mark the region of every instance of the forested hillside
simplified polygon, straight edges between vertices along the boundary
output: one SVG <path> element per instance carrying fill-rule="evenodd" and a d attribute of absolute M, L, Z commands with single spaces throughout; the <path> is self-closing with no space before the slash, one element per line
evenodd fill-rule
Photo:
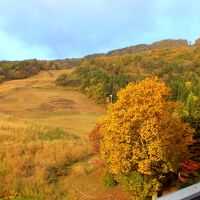
<path fill-rule="evenodd" d="M 116 91 L 128 83 L 128 82 L 141 80 L 149 76 L 157 76 L 163 79 L 172 89 L 172 94 L 171 98 L 175 100 L 185 100 L 189 91 L 186 87 L 185 82 L 191 81 L 193 85 L 192 90 L 193 93 L 198 96 L 199 88 L 198 90 L 198 85 L 200 73 L 200 46 L 177 47 L 158 49 L 151 51 L 120 56 L 112 56 L 108 57 L 104 56 L 93 58 L 87 58 L 83 59 L 80 65 L 76 69 L 75 73 L 77 77 L 81 84 L 81 88 L 86 92 L 92 88 L 92 87 L 96 87 L 96 89 L 100 90 L 102 95 L 99 95 L 98 99 L 101 100 L 109 94 L 115 95 Z M 91 94 L 95 99 L 95 94 Z"/>
<path fill-rule="evenodd" d="M 156 42 L 153 43 L 149 45 L 143 44 L 138 45 L 120 49 L 111 51 L 106 54 L 108 55 L 121 55 L 126 54 L 137 53 L 146 51 L 151 50 L 162 48 L 180 47 L 187 46 L 189 45 L 187 40 L 173 40 L 167 39 L 169 40 L 164 40 Z"/>
<path fill-rule="evenodd" d="M 145 78 L 156 76 L 162 79 L 171 90 L 171 95 L 169 96 L 169 100 L 178 101 L 180 104 L 180 109 L 181 115 L 184 121 L 192 122 L 194 128 L 195 127 L 199 126 L 198 120 L 200 120 L 200 116 L 196 112 L 196 108 L 199 104 L 200 92 L 200 47 L 197 42 L 194 46 L 183 45 L 187 42 L 180 40 L 180 45 L 170 47 L 166 48 L 164 47 L 152 50 L 136 53 L 121 55 L 110 56 L 106 55 L 102 56 L 91 56 L 83 58 L 80 62 L 72 76 L 66 76 L 62 75 L 57 79 L 58 84 L 65 85 L 73 83 L 77 86 L 78 85 L 83 92 L 98 103 L 105 104 L 110 97 L 111 94 L 114 102 L 116 98 L 117 91 L 124 87 L 130 82 L 136 82 Z"/>
<path fill-rule="evenodd" d="M 7 80 L 22 79 L 27 78 L 36 74 L 40 71 L 43 70 L 63 69 L 70 68 L 77 64 L 78 60 L 79 59 L 68 59 L 62 60 L 46 61 L 42 61 L 34 59 L 33 60 L 17 61 L 1 61 L 0 64 L 0 83 Z"/>

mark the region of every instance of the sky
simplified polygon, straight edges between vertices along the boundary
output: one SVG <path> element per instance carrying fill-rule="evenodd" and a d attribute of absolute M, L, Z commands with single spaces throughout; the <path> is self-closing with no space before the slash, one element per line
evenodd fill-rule
<path fill-rule="evenodd" d="M 45 59 L 59 59 L 76 57 L 80 57 L 94 53 L 106 52 L 112 50 L 138 44 L 149 44 L 155 41 L 166 39 L 186 39 L 193 42 L 200 36 L 200 0 L 103 0 L 0 0 L 0 60 Z"/>

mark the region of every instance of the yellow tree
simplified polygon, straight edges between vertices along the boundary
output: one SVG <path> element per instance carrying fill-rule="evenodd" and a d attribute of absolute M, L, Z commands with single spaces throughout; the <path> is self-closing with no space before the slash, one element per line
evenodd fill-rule
<path fill-rule="evenodd" d="M 173 115 L 173 111 L 176 105 L 174 102 L 170 102 L 166 100 L 170 93 L 170 89 L 165 86 L 166 85 L 156 77 L 154 78 L 148 78 L 142 81 L 137 84 L 131 83 L 124 89 L 119 92 L 117 103 L 109 105 L 107 113 L 100 123 L 100 132 L 102 136 L 101 146 L 100 148 L 102 157 L 110 172 L 117 177 L 121 175 L 129 175 L 133 172 L 138 172 L 141 174 L 152 178 L 155 187 L 154 190 L 159 190 L 159 179 L 161 179 L 165 173 L 172 171 L 176 171 L 179 161 L 186 157 L 188 153 L 187 145 L 192 141 L 193 129 L 190 128 L 188 124 L 183 124 L 177 116 Z M 156 187 L 155 181 L 158 183 Z"/>

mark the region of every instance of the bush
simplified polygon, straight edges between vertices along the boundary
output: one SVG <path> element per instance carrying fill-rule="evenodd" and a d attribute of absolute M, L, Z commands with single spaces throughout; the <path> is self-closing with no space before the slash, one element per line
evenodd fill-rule
<path fill-rule="evenodd" d="M 64 86 L 67 86 L 68 76 L 69 75 L 65 73 L 60 75 L 59 75 L 57 79 L 56 80 L 56 84 Z"/>
<path fill-rule="evenodd" d="M 75 87 L 73 86 L 78 86 L 78 81 L 75 76 L 71 75 L 69 76 L 68 74 L 64 73 L 60 75 L 59 75 L 57 79 L 56 78 L 56 83 L 57 85 L 66 86 Z"/>
<path fill-rule="evenodd" d="M 106 173 L 103 178 L 103 182 L 105 186 L 110 188 L 111 187 L 117 186 L 116 185 L 117 183 L 114 178 L 112 174 L 110 173 Z"/>
<path fill-rule="evenodd" d="M 50 141 L 69 138 L 79 139 L 79 136 L 77 136 L 73 134 L 62 130 L 63 129 L 57 128 L 53 128 L 47 127 L 45 133 L 43 130 L 42 132 L 38 134 L 38 139 L 46 141 Z"/>
<path fill-rule="evenodd" d="M 158 180 L 155 179 L 149 176 L 143 175 L 141 173 L 134 171 L 136 172 L 132 172 L 129 176 L 123 176 L 123 175 L 119 177 L 118 178 L 119 183 L 121 184 L 123 188 L 126 192 L 128 196 L 129 197 L 133 200 L 144 200 L 146 197 L 155 195 L 159 189 L 160 189 L 161 185 Z"/>

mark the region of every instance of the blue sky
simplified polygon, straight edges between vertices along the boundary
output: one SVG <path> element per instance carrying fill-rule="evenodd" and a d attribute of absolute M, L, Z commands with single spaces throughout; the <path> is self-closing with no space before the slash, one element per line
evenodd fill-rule
<path fill-rule="evenodd" d="M 71 57 L 80 57 L 88 54 L 108 51 L 114 49 L 142 43 L 150 43 L 164 39 L 186 39 L 193 41 L 200 36 L 200 0 L 103 0 L 0 0 L 0 60 L 15 60 L 35 58 L 40 59 L 53 59 Z"/>

